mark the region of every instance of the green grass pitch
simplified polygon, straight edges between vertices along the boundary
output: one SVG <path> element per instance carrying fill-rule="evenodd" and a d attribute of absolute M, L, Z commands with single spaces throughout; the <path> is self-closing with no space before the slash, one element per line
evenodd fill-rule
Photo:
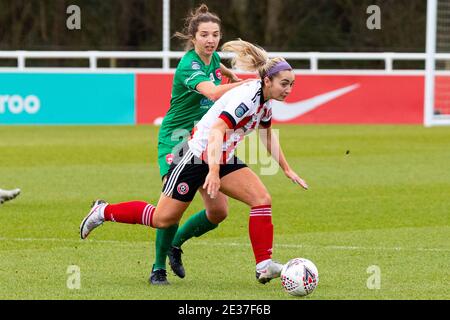
<path fill-rule="evenodd" d="M 79 239 L 78 227 L 94 199 L 103 198 L 112 203 L 139 199 L 155 203 L 159 196 L 161 187 L 156 160 L 157 127 L 150 126 L 0 126 L 0 188 L 22 188 L 22 194 L 16 199 L 0 206 L 0 299 L 265 299 L 450 299 L 450 127 L 425 128 L 418 126 L 302 126 L 284 125 L 277 127 L 285 153 L 291 165 L 310 184 L 310 190 L 304 192 L 285 178 L 282 172 L 262 178 L 273 198 L 273 220 L 275 228 L 274 259 L 283 262 L 295 257 L 306 257 L 318 266 L 320 278 L 319 286 L 313 294 L 304 298 L 291 297 L 283 291 L 279 279 L 263 286 L 255 281 L 254 262 L 247 231 L 249 210 L 244 204 L 230 199 L 230 216 L 215 230 L 200 238 L 194 238 L 185 244 L 183 256 L 187 274 L 186 279 L 180 279 L 169 272 L 170 287 L 155 287 L 147 284 L 155 251 L 154 247 L 155 231 L 142 226 L 107 223 L 95 230 L 85 242 Z M 74 290 L 70 265 L 79 267 L 80 287 Z M 183 219 L 203 207 L 197 196 Z M 378 274 L 380 280 L 378 288 L 373 280 Z M 258 174 L 261 167 L 251 165 Z M 378 267 L 379 274 L 372 272 L 374 266 Z"/>

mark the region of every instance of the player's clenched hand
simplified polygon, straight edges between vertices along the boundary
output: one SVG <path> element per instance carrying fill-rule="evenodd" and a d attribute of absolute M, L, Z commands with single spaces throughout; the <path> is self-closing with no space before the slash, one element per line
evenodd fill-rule
<path fill-rule="evenodd" d="M 228 83 L 233 83 L 242 81 L 242 79 L 237 76 L 234 72 L 230 72 L 230 74 L 228 78 Z"/>
<path fill-rule="evenodd" d="M 294 183 L 298 184 L 306 190 L 308 189 L 308 186 L 306 182 L 296 174 L 293 170 L 289 169 L 290 170 L 285 171 L 286 176 L 294 182 Z"/>
<path fill-rule="evenodd" d="M 203 189 L 207 190 L 207 194 L 213 199 L 216 198 L 220 188 L 220 178 L 218 173 L 212 172 L 210 171 L 205 179 L 204 186 L 203 184 Z"/>

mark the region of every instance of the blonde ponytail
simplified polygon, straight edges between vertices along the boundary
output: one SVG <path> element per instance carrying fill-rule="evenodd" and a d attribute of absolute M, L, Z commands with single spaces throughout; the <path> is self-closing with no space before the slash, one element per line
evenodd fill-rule
<path fill-rule="evenodd" d="M 261 78 L 265 77 L 270 69 L 278 63 L 285 60 L 284 58 L 280 57 L 269 59 L 267 52 L 263 49 L 241 39 L 231 41 L 227 42 L 222 46 L 222 51 L 227 52 L 232 52 L 236 54 L 232 61 L 231 60 L 232 67 L 240 69 L 240 70 L 253 72 L 257 70 Z"/>

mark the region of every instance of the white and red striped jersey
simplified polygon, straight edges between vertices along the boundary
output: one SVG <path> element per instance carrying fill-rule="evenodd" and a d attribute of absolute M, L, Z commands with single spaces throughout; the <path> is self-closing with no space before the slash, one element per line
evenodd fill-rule
<path fill-rule="evenodd" d="M 270 127 L 272 115 L 271 100 L 265 102 L 262 93 L 262 84 L 261 80 L 256 80 L 248 82 L 230 90 L 219 99 L 215 103 L 196 125 L 193 129 L 191 138 L 189 141 L 189 147 L 193 154 L 205 161 L 207 160 L 207 152 L 208 138 L 211 127 L 216 123 L 219 118 L 225 121 L 229 128 L 224 137 L 224 141 L 222 147 L 223 154 L 222 159 L 223 164 L 232 158 L 239 142 L 247 135 L 254 131 L 258 127 Z"/>

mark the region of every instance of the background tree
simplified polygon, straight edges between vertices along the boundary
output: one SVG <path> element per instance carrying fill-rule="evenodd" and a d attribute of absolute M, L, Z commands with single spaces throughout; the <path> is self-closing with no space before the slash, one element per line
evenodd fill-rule
<path fill-rule="evenodd" d="M 206 3 L 212 11 L 220 15 L 223 23 L 224 42 L 239 37 L 262 46 L 270 51 L 314 51 L 367 52 L 379 51 L 402 52 L 424 52 L 425 45 L 426 1 L 422 0 L 203 0 L 171 0 L 171 34 L 183 28 L 183 19 L 188 11 L 202 3 Z M 0 50 L 162 50 L 162 0 L 0 0 Z M 82 30 L 71 31 L 66 28 L 66 8 L 73 3 L 81 8 Z M 380 5 L 382 16 L 382 30 L 369 30 L 366 25 L 367 15 L 366 8 L 373 4 Z M 176 39 L 171 39 L 171 50 L 183 50 L 183 45 Z"/>

